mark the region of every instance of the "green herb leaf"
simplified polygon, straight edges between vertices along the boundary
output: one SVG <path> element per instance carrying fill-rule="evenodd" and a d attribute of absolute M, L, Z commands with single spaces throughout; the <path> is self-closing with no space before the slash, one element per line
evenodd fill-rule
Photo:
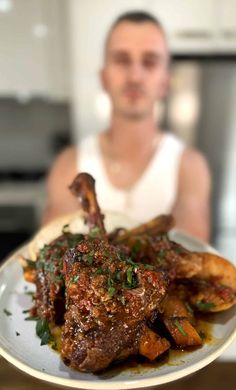
<path fill-rule="evenodd" d="M 69 224 L 65 224 L 62 229 L 62 233 L 65 234 L 70 232 L 69 228 Z"/>
<path fill-rule="evenodd" d="M 89 233 L 89 237 L 93 239 L 98 237 L 100 233 L 100 228 L 98 227 L 95 227 L 91 228 L 91 229 Z"/>
<path fill-rule="evenodd" d="M 142 245 L 141 241 L 140 240 L 136 240 L 133 246 L 132 247 L 132 255 L 135 256 L 140 252 Z"/>
<path fill-rule="evenodd" d="M 112 287 L 114 283 L 113 279 L 109 276 L 108 279 L 107 284 L 108 282 L 108 287 Z"/>
<path fill-rule="evenodd" d="M 90 265 L 92 265 L 94 257 L 94 256 L 89 253 L 90 254 L 86 254 L 83 256 L 83 260 Z"/>
<path fill-rule="evenodd" d="M 113 297 L 116 291 L 114 287 L 109 287 L 108 289 L 108 293 L 110 297 Z"/>
<path fill-rule="evenodd" d="M 71 283 L 75 283 L 79 280 L 80 276 L 78 275 L 74 275 L 76 276 L 73 276 L 70 282 Z"/>
<path fill-rule="evenodd" d="M 115 276 L 114 277 L 116 282 L 120 282 L 121 278 L 121 271 L 117 270 L 115 273 Z"/>
<path fill-rule="evenodd" d="M 27 317 L 23 320 L 28 321 L 38 321 L 39 319 L 39 317 L 35 316 L 31 316 Z"/>
<path fill-rule="evenodd" d="M 22 313 L 25 313 L 23 314 L 30 312 L 30 309 L 25 309 L 27 310 L 23 310 Z"/>
<path fill-rule="evenodd" d="M 23 293 L 26 295 L 28 295 L 33 296 L 34 294 L 34 292 L 32 291 L 27 291 Z"/>
<path fill-rule="evenodd" d="M 42 318 L 38 320 L 36 326 L 36 333 L 39 338 L 40 336 L 41 342 L 40 346 L 41 345 L 49 344 L 47 343 L 50 341 L 54 341 L 54 339 L 51 334 L 50 331 L 50 327 L 49 329 L 48 321 L 44 318 L 43 320 Z"/>
<path fill-rule="evenodd" d="M 3 311 L 7 316 L 11 316 L 13 314 L 5 308 L 4 307 Z"/>
<path fill-rule="evenodd" d="M 36 269 L 36 261 L 32 261 L 31 259 L 24 259 L 26 262 L 28 267 L 34 269 Z"/>
<path fill-rule="evenodd" d="M 154 270 L 155 268 L 155 267 L 149 264 L 143 264 L 144 268 L 150 270 Z"/>
<path fill-rule="evenodd" d="M 192 314 L 194 313 L 193 309 L 191 307 L 188 302 L 185 302 L 185 305 L 189 313 Z"/>
<path fill-rule="evenodd" d="M 198 332 L 200 337 L 202 338 L 200 339 L 206 339 L 206 334 L 201 330 Z"/>
<path fill-rule="evenodd" d="M 129 289 L 135 288 L 137 284 L 136 276 L 133 271 L 133 267 L 129 267 L 126 272 L 126 283 L 124 283 L 123 287 Z"/>
<path fill-rule="evenodd" d="M 197 301 L 195 304 L 199 310 L 204 311 L 206 311 L 210 309 L 215 307 L 215 304 L 213 302 L 209 302 Z"/>
<path fill-rule="evenodd" d="M 104 273 L 104 270 L 100 267 L 93 273 L 93 277 L 94 276 L 100 275 Z"/>
<path fill-rule="evenodd" d="M 164 249 L 160 249 L 158 253 L 158 257 L 164 258 L 163 257 L 166 255 L 166 251 Z"/>
<path fill-rule="evenodd" d="M 174 323 L 180 332 L 183 336 L 187 336 L 187 335 L 180 323 L 176 318 L 174 321 Z"/>
<path fill-rule="evenodd" d="M 122 294 L 119 298 L 119 299 L 123 306 L 124 304 L 125 306 L 125 298 Z"/>

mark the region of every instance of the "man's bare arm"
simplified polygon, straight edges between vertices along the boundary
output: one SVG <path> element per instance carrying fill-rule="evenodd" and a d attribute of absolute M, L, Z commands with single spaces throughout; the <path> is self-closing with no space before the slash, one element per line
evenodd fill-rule
<path fill-rule="evenodd" d="M 47 183 L 48 199 L 48 203 L 42 219 L 42 224 L 45 224 L 49 222 L 53 219 L 67 213 L 73 212 L 79 208 L 79 204 L 71 193 L 68 187 L 72 182 L 78 172 L 78 169 L 76 165 L 77 156 L 76 155 L 76 147 L 69 147 L 62 152 L 57 158 L 48 176 Z"/>
<path fill-rule="evenodd" d="M 208 241 L 210 237 L 210 203 L 211 183 L 211 179 L 207 163 L 204 157 L 198 152 L 189 148 L 184 153 L 181 162 L 179 177 L 179 184 L 177 200 L 173 210 L 173 214 L 176 220 L 176 227 L 192 235 L 205 241 Z"/>

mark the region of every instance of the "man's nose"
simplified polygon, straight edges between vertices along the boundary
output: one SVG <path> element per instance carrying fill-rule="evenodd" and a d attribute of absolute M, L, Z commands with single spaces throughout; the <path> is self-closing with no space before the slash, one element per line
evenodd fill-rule
<path fill-rule="evenodd" d="M 129 76 L 129 80 L 134 82 L 135 81 L 139 81 L 143 79 L 144 75 L 144 70 L 142 64 L 138 62 L 134 62 L 130 64 L 128 76 Z"/>

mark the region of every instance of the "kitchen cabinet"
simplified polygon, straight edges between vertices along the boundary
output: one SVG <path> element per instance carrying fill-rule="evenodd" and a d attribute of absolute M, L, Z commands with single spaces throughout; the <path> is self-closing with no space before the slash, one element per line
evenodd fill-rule
<path fill-rule="evenodd" d="M 0 96 L 15 96 L 24 101 L 33 96 L 52 98 L 58 100 L 64 100 L 67 96 L 67 65 L 66 60 L 68 57 L 65 52 L 67 47 L 66 38 L 66 19 L 65 12 L 66 4 L 61 0 L 21 0 L 12 2 L 12 8 L 7 12 L 0 12 L 0 45 L 1 49 L 0 64 Z"/>
<path fill-rule="evenodd" d="M 149 10 L 154 13 L 161 22 L 166 30 L 170 46 L 173 52 L 177 53 L 196 52 L 207 52 L 211 50 L 213 46 L 215 38 L 215 22 L 214 18 L 215 8 L 215 0 L 204 0 L 204 3 L 200 3 L 199 0 L 173 0 L 169 1 L 161 0 L 147 0 L 146 4 Z"/>
<path fill-rule="evenodd" d="M 226 0 L 222 1 L 220 0 L 216 0 L 216 14 L 218 27 L 216 32 L 217 36 L 216 41 L 216 50 L 222 53 L 236 53 L 236 0 Z"/>

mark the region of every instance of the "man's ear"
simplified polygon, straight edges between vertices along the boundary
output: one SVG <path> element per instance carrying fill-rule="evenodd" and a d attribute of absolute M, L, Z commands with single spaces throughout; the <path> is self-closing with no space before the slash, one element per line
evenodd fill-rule
<path fill-rule="evenodd" d="M 106 72 L 104 68 L 103 67 L 100 71 L 100 81 L 102 86 L 105 91 L 107 91 L 107 83 L 106 76 Z"/>

